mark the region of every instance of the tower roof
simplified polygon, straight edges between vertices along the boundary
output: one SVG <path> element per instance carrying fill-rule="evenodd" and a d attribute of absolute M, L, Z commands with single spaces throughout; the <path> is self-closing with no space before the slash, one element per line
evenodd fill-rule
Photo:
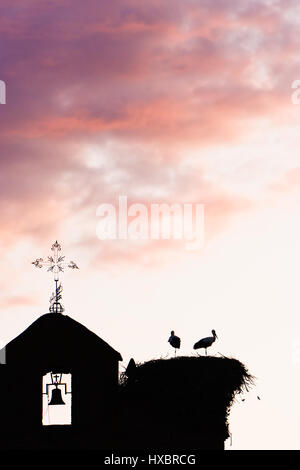
<path fill-rule="evenodd" d="M 107 343 L 87 328 L 67 315 L 48 313 L 40 317 L 18 336 L 6 345 L 6 364 L 15 366 L 25 363 L 27 367 L 42 367 L 53 369 L 57 367 L 61 367 L 69 369 L 84 365 L 87 367 L 102 363 L 104 361 L 123 361 L 120 353 L 115 350 Z"/>

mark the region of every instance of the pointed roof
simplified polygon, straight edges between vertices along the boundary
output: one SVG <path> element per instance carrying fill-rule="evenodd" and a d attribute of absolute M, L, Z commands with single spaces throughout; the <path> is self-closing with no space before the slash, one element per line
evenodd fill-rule
<path fill-rule="evenodd" d="M 6 345 L 6 364 L 15 366 L 26 363 L 26 367 L 38 367 L 54 368 L 60 366 L 68 369 L 82 365 L 99 365 L 105 361 L 123 361 L 120 353 L 115 350 L 107 343 L 87 328 L 67 315 L 48 313 L 40 317 L 18 336 Z"/>

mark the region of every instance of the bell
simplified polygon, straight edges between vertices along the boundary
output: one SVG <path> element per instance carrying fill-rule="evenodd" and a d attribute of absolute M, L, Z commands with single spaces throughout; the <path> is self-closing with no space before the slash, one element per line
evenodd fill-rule
<path fill-rule="evenodd" d="M 58 388 L 56 388 L 52 390 L 51 402 L 50 400 L 49 405 L 65 405 L 65 403 L 62 398 L 61 390 Z"/>

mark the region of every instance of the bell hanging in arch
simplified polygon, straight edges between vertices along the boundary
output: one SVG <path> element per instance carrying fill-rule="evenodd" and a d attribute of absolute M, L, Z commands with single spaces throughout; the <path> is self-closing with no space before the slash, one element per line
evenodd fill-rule
<path fill-rule="evenodd" d="M 65 405 L 65 403 L 62 398 L 61 389 L 57 387 L 53 389 L 52 392 L 51 401 L 50 399 L 49 405 Z"/>

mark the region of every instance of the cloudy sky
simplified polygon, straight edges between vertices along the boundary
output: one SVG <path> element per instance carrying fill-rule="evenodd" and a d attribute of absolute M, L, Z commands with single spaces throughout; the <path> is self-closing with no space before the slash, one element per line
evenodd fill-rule
<path fill-rule="evenodd" d="M 300 335 L 299 300 L 300 230 L 300 107 L 292 103 L 292 82 L 300 78 L 299 42 L 300 10 L 297 0 L 214 0 L 112 0 L 2 1 L 0 7 L 0 79 L 6 83 L 6 105 L 0 105 L 0 247 L 0 286 L 1 342 L 5 344 L 47 310 L 53 282 L 50 274 L 31 265 L 34 258 L 47 256 L 54 241 L 59 240 L 67 258 L 76 261 L 81 270 L 64 274 L 64 305 L 68 314 L 98 334 L 122 354 L 124 368 L 131 356 L 137 361 L 173 356 L 167 341 L 171 328 L 182 338 L 181 354 L 193 354 L 192 344 L 215 328 L 219 338 L 210 351 L 234 357 L 242 361 L 256 377 L 256 387 L 233 407 L 230 422 L 234 449 L 299 449 Z M 182 240 L 98 240 L 96 208 L 103 203 L 117 205 L 120 194 L 127 196 L 129 203 L 180 203 L 205 204 L 205 245 L 199 250 L 187 250 Z"/>

